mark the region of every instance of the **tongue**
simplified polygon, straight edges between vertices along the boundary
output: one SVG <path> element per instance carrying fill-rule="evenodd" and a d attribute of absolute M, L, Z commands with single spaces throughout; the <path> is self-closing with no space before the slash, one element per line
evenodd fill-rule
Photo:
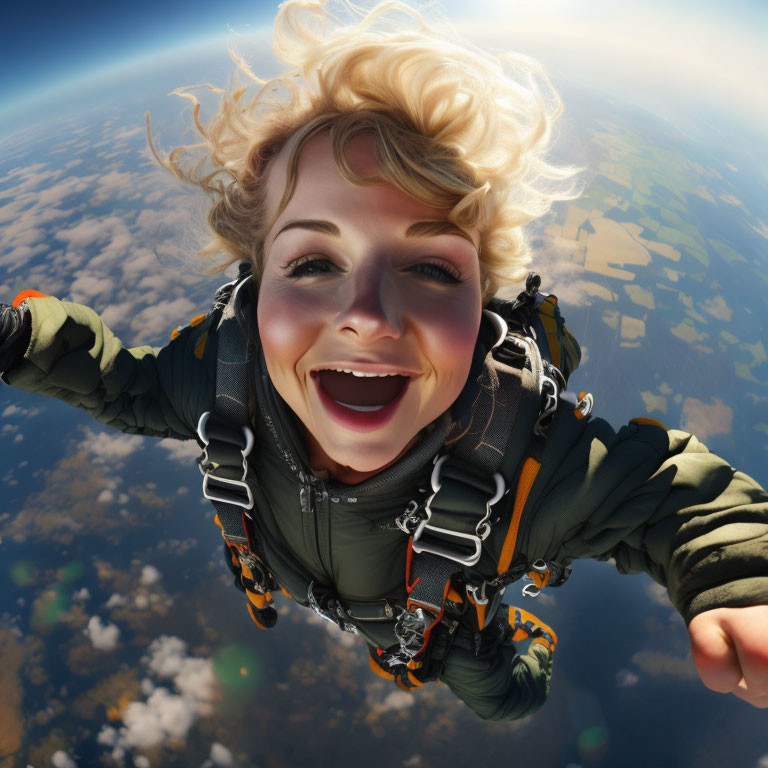
<path fill-rule="evenodd" d="M 338 401 L 349 405 L 366 406 L 384 405 L 395 399 L 400 393 L 408 380 L 406 376 L 361 377 L 351 374 L 327 370 L 322 370 L 317 373 L 320 385 L 329 396 Z"/>

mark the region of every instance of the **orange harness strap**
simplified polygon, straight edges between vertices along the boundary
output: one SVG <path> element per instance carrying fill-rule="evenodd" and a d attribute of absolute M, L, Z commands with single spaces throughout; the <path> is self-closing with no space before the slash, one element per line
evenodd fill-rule
<path fill-rule="evenodd" d="M 499 559 L 497 566 L 497 574 L 501 575 L 509 569 L 517 542 L 517 537 L 523 510 L 542 463 L 531 457 L 527 457 L 521 470 L 518 482 L 512 516 Z"/>

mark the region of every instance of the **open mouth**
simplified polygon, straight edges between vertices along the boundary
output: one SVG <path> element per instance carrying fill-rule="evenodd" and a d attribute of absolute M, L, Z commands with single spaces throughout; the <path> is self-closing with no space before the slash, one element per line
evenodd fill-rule
<path fill-rule="evenodd" d="M 372 412 L 380 410 L 393 401 L 401 394 L 409 380 L 409 376 L 397 375 L 364 375 L 333 370 L 320 370 L 312 373 L 317 378 L 320 388 L 338 404 L 359 412 Z"/>
<path fill-rule="evenodd" d="M 320 400 L 326 411 L 336 423 L 345 428 L 358 432 L 369 432 L 383 427 L 393 418 L 408 390 L 411 380 L 410 376 L 397 374 L 383 375 L 366 374 L 359 372 L 325 369 L 311 372 L 311 377 L 315 382 Z"/>

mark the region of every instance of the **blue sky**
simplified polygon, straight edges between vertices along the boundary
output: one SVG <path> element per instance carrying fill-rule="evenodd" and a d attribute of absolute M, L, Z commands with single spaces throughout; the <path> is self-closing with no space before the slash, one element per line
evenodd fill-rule
<path fill-rule="evenodd" d="M 620 96 L 626 93 L 637 103 L 659 113 L 674 112 L 683 99 L 688 112 L 700 104 L 750 124 L 754 134 L 760 136 L 768 119 L 768 107 L 759 105 L 760 99 L 768 106 L 762 74 L 768 70 L 765 31 L 768 27 L 768 4 L 763 0 L 566 0 L 443 0 L 443 5 L 462 32 L 479 41 L 487 39 L 498 47 L 513 47 L 540 58 L 556 78 L 559 73 Z M 190 0 L 86 2 L 60 3 L 47 1 L 40 3 L 5 3 L 0 30 L 0 107 L 8 118 L 23 101 L 31 102 L 54 86 L 181 46 L 226 38 L 232 29 L 243 32 L 270 26 L 278 4 L 276 0 Z"/>

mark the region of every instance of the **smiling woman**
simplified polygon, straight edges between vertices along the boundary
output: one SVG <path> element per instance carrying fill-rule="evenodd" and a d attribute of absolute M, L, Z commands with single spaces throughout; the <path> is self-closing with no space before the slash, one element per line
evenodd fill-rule
<path fill-rule="evenodd" d="M 279 590 L 345 630 L 363 636 L 373 671 L 409 691 L 438 678 L 483 718 L 508 721 L 534 712 L 547 698 L 557 636 L 526 610 L 501 603 L 505 587 L 527 575 L 526 597 L 566 581 L 574 558 L 613 559 L 621 572 L 647 572 L 664 586 L 689 626 L 694 657 L 706 685 L 768 707 L 768 583 L 765 548 L 768 537 L 768 493 L 708 450 L 693 437 L 642 417 L 618 431 L 592 414 L 592 396 L 563 393 L 581 352 L 564 325 L 556 298 L 538 293 L 540 279 L 531 273 L 515 302 L 494 297 L 499 287 L 522 281 L 530 256 L 523 227 L 557 200 L 574 195 L 573 172 L 545 161 L 553 121 L 561 107 L 537 64 L 519 56 L 494 57 L 432 31 L 415 11 L 399 3 L 384 3 L 366 14 L 343 2 L 346 23 L 322 0 L 288 0 L 276 18 L 275 51 L 293 69 L 266 84 L 239 65 L 260 87 L 225 93 L 218 113 L 204 126 L 197 103 L 194 116 L 203 141 L 199 149 L 179 148 L 160 161 L 172 172 L 210 192 L 212 241 L 203 254 L 226 253 L 215 271 L 240 260 L 238 277 L 218 291 L 211 311 L 174 332 L 168 347 L 125 349 L 91 309 L 27 290 L 0 311 L 0 365 L 8 384 L 62 399 L 123 432 L 200 441 L 204 495 L 214 503 L 229 565 L 258 627 L 271 628 L 278 619 L 271 593 Z"/>

